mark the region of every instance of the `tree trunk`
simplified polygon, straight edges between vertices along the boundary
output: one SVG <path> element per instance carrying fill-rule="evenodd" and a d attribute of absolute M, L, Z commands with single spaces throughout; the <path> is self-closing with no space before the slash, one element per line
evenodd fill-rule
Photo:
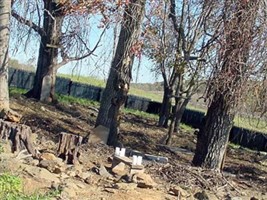
<path fill-rule="evenodd" d="M 119 111 L 121 107 L 125 102 L 129 89 L 131 77 L 132 66 L 134 57 L 134 53 L 133 48 L 138 41 L 140 33 L 140 26 L 143 18 L 145 6 L 145 0 L 131 0 L 129 4 L 125 7 L 124 18 L 122 24 L 118 43 L 113 61 L 111 67 L 109 76 L 107 82 L 107 84 L 102 96 L 101 103 L 98 115 L 96 122 L 96 126 L 102 125 L 110 129 L 109 135 L 108 144 L 111 145 L 115 144 L 118 133 L 119 123 Z"/>
<path fill-rule="evenodd" d="M 225 20 L 224 31 L 225 44 L 221 46 L 222 50 L 220 56 L 222 60 L 221 69 L 218 74 L 219 80 L 215 81 L 221 85 L 215 86 L 213 98 L 205 119 L 205 125 L 200 130 L 198 134 L 196 149 L 195 155 L 192 162 L 195 166 L 199 166 L 215 170 L 221 170 L 225 156 L 226 149 L 229 138 L 230 131 L 232 127 L 235 114 L 235 107 L 237 107 L 241 96 L 243 92 L 242 88 L 246 85 L 251 69 L 249 64 L 247 64 L 250 49 L 252 44 L 254 32 L 253 27 L 256 20 L 258 5 L 259 5 L 257 1 L 240 1 L 226 1 L 226 16 L 231 16 L 231 19 Z"/>
<path fill-rule="evenodd" d="M 58 52 L 58 48 L 60 44 L 61 36 L 61 29 L 63 21 L 63 17 L 61 9 L 54 1 L 50 0 L 44 2 L 44 8 L 45 8 L 43 20 L 43 29 L 46 34 L 41 36 L 41 40 L 39 50 L 39 54 L 37 66 L 37 70 L 35 76 L 33 88 L 25 95 L 28 97 L 33 98 L 47 102 L 50 102 L 54 100 L 55 89 L 56 73 L 57 73 L 55 65 L 57 64 Z"/>
<path fill-rule="evenodd" d="M 176 114 L 175 118 L 174 131 L 176 133 L 178 132 L 181 124 L 182 117 L 186 108 L 186 107 L 188 104 L 190 100 L 190 98 L 186 98 L 183 102 L 181 106 Z"/>
<path fill-rule="evenodd" d="M 10 18 L 11 4 L 11 0 L 1 0 L 0 3 L 0 111 L 4 109 L 7 110 L 9 109 L 9 101 L 8 80 L 8 67 L 9 53 L 8 55 L 9 44 L 10 28 L 9 30 L 10 24 Z"/>
<path fill-rule="evenodd" d="M 171 108 L 172 106 L 171 102 L 172 88 L 171 90 L 168 86 L 164 86 L 164 92 L 163 99 L 160 111 L 158 125 L 159 127 L 163 127 L 167 128 L 168 127 L 168 123 L 170 115 Z"/>
<path fill-rule="evenodd" d="M 205 118 L 205 123 L 198 134 L 197 139 L 197 143 L 195 155 L 193 159 L 193 164 L 196 166 L 200 166 L 205 168 L 209 168 L 213 169 L 220 170 L 222 166 L 225 152 L 227 145 L 231 128 L 233 124 L 234 115 L 231 111 L 231 106 L 232 102 L 228 101 L 224 98 L 224 94 L 217 92 L 214 97 L 214 99 L 211 104 L 208 110 L 207 114 Z"/>
<path fill-rule="evenodd" d="M 173 135 L 176 131 L 174 130 L 177 129 L 178 131 L 180 124 L 181 120 L 186 107 L 190 99 L 191 98 L 187 98 L 182 101 L 181 97 L 179 100 L 176 100 L 176 103 L 174 108 L 173 117 L 172 117 L 168 132 L 168 134 L 166 140 L 166 145 L 170 145 Z"/>

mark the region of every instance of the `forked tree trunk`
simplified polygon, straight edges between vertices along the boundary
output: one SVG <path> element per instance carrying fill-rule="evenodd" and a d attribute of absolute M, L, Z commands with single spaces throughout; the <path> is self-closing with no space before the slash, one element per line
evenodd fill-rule
<path fill-rule="evenodd" d="M 9 56 L 8 51 L 9 47 L 10 25 L 10 16 L 11 4 L 11 0 L 1 0 L 0 3 L 0 111 L 4 109 L 7 110 L 9 109 L 9 101 L 8 80 L 8 64 Z"/>
<path fill-rule="evenodd" d="M 79 149 L 82 143 L 83 139 L 83 137 L 78 135 L 67 133 L 62 132 L 60 135 L 59 145 L 58 148 L 57 152 L 58 156 L 64 160 L 67 164 L 77 164 L 80 153 L 79 154 Z"/>
<path fill-rule="evenodd" d="M 18 152 L 26 148 L 28 152 L 28 153 L 32 154 L 33 157 L 37 157 L 37 152 L 33 145 L 31 140 L 31 136 L 32 132 L 30 127 L 25 125 L 21 125 L 17 123 L 7 122 L 0 119 L 0 138 L 6 140 L 10 140 L 11 142 L 11 149 L 13 153 Z"/>
<path fill-rule="evenodd" d="M 119 39 L 114 58 L 112 62 L 110 71 L 105 90 L 104 90 L 98 115 L 96 122 L 96 126 L 102 125 L 110 129 L 109 134 L 108 145 L 115 145 L 117 139 L 119 124 L 119 111 L 121 107 L 125 102 L 129 89 L 130 84 L 132 67 L 134 56 L 134 52 L 133 47 L 137 43 L 140 33 L 140 26 L 143 18 L 145 6 L 145 0 L 131 0 L 129 4 L 126 6 L 120 32 Z"/>
<path fill-rule="evenodd" d="M 50 102 L 54 100 L 56 75 L 57 71 L 55 66 L 57 63 L 58 53 L 58 49 L 60 44 L 61 36 L 61 30 L 63 21 L 63 17 L 61 7 L 57 6 L 55 2 L 51 0 L 46 0 L 48 1 L 44 1 L 44 6 L 43 29 L 45 31 L 45 35 L 42 35 L 39 49 L 39 53 L 37 65 L 37 70 L 35 76 L 33 88 L 25 95 L 28 97 L 33 98 L 47 102 Z"/>
<path fill-rule="evenodd" d="M 174 127 L 174 132 L 177 133 L 179 131 L 181 123 L 182 118 L 185 111 L 186 107 L 188 104 L 190 100 L 190 98 L 186 98 L 182 103 L 182 104 L 179 108 L 179 109 L 176 113 Z"/>
<path fill-rule="evenodd" d="M 177 101 L 174 107 L 174 111 L 168 131 L 168 134 L 166 140 L 166 145 L 170 145 L 172 140 L 173 134 L 178 131 L 175 130 L 178 130 L 180 126 L 182 117 L 184 113 L 186 107 L 190 99 L 191 98 L 187 98 L 183 100 L 182 99 Z"/>

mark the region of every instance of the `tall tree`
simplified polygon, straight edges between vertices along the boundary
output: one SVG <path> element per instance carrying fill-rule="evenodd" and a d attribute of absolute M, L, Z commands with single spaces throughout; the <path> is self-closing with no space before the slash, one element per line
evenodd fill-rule
<path fill-rule="evenodd" d="M 172 97 L 174 90 L 174 86 L 177 80 L 176 71 L 173 65 L 175 46 L 173 41 L 175 40 L 171 25 L 170 20 L 168 20 L 169 12 L 169 2 L 162 0 L 157 2 L 158 4 L 152 8 L 150 13 L 146 14 L 146 27 L 144 36 L 145 40 L 144 45 L 144 54 L 150 58 L 155 63 L 155 67 L 153 70 L 157 75 L 161 73 L 163 80 L 163 87 L 164 91 L 163 96 L 159 117 L 158 126 L 167 128 L 171 110 L 172 104 Z"/>
<path fill-rule="evenodd" d="M 156 63 L 156 71 L 162 74 L 164 85 L 164 92 L 158 125 L 166 127 L 169 125 L 168 135 L 162 141 L 167 144 L 170 144 L 173 133 L 178 131 L 180 127 L 180 123 L 185 109 L 191 98 L 198 90 L 200 85 L 204 84 L 205 76 L 209 75 L 208 65 L 204 61 L 208 60 L 207 56 L 210 48 L 216 36 L 215 32 L 207 31 L 209 22 L 214 12 L 215 5 L 212 1 L 190 0 L 171 0 L 167 1 L 161 0 L 162 7 L 156 10 L 154 15 L 148 16 L 151 26 L 147 35 L 146 49 L 145 53 Z M 172 109 L 172 102 L 175 102 L 175 106 Z M 172 123 L 168 124 L 170 118 Z"/>
<path fill-rule="evenodd" d="M 0 0 L 0 111 L 4 109 L 9 109 L 9 101 L 8 80 L 8 59 L 9 61 L 8 52 L 9 47 L 10 23 L 10 16 L 11 4 L 11 0 Z"/>
<path fill-rule="evenodd" d="M 43 24 L 42 31 L 38 31 L 41 37 L 41 41 L 40 43 L 38 60 L 37 65 L 37 70 L 35 76 L 33 87 L 26 95 L 28 97 L 34 98 L 48 102 L 51 102 L 54 98 L 54 93 L 55 87 L 54 89 L 56 78 L 56 70 L 55 66 L 57 62 L 62 31 L 61 30 L 64 18 L 62 5 L 58 4 L 51 0 L 46 0 L 48 1 L 44 1 Z"/>
<path fill-rule="evenodd" d="M 81 21 L 83 20 L 88 21 L 88 16 L 92 10 L 101 10 L 102 14 L 106 16 L 106 10 L 108 10 L 102 1 L 96 2 L 72 2 L 57 0 L 59 1 L 49 0 L 38 2 L 27 2 L 31 5 L 24 6 L 27 8 L 25 16 L 16 12 L 16 8 L 20 8 L 22 3 L 18 0 L 12 11 L 12 15 L 17 21 L 35 31 L 40 37 L 39 56 L 38 54 L 37 70 L 35 76 L 33 87 L 25 96 L 48 102 L 54 101 L 56 74 L 58 69 L 64 65 L 71 61 L 78 61 L 92 55 L 98 46 L 101 39 L 106 29 L 105 28 L 93 49 L 89 49 L 89 42 L 87 31 L 88 27 L 81 27 Z M 31 20 L 25 18 L 29 15 Z M 29 13 L 33 13 L 34 17 L 29 14 Z M 33 10 L 28 9 L 33 7 Z M 85 35 L 88 38 L 84 38 Z M 40 22 L 42 19 L 43 23 Z M 63 29 L 64 22 L 65 24 Z"/>
<path fill-rule="evenodd" d="M 257 61 L 254 56 L 255 52 L 260 53 L 261 50 L 258 45 L 263 45 L 259 43 L 256 46 L 256 37 L 263 33 L 263 24 L 259 24 L 256 19 L 259 14 L 259 3 L 263 2 L 259 0 L 252 1 L 250 0 L 225 0 L 224 3 L 223 13 L 224 19 L 217 54 L 217 65 L 215 66 L 216 72 L 210 86 L 210 95 L 212 95 L 212 99 L 207 112 L 203 126 L 198 134 L 196 150 L 193 160 L 194 165 L 216 170 L 220 170 L 223 165 L 223 162 L 229 137 L 230 130 L 233 124 L 233 120 L 236 113 L 236 108 L 240 102 L 240 99 L 246 88 L 245 87 L 253 70 L 259 67 L 255 64 Z M 262 59 L 262 63 L 267 64 Z M 267 9 L 263 7 L 260 9 Z M 263 43 L 266 44 L 264 39 Z"/>
<path fill-rule="evenodd" d="M 130 86 L 132 67 L 135 54 L 135 47 L 138 46 L 138 39 L 140 35 L 141 24 L 143 17 L 145 9 L 145 0 L 130 0 L 128 4 L 126 5 L 122 22 L 121 27 L 118 43 L 116 48 L 116 52 L 112 62 L 106 86 L 102 96 L 100 108 L 99 112 L 97 117 L 96 126 L 101 125 L 109 128 L 109 133 L 108 144 L 112 145 L 116 144 L 117 140 L 117 136 L 119 132 L 119 114 L 121 106 L 125 103 Z"/>

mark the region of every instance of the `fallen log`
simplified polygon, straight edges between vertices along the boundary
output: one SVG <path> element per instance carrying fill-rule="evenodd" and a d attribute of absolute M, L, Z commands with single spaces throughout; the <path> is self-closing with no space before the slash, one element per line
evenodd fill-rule
<path fill-rule="evenodd" d="M 78 162 L 78 158 L 80 154 L 79 151 L 81 145 L 83 140 L 83 137 L 78 135 L 69 133 L 61 132 L 60 135 L 59 144 L 57 152 L 58 157 L 62 158 L 67 164 L 75 164 Z"/>
<path fill-rule="evenodd" d="M 14 153 L 19 152 L 25 149 L 26 148 L 29 154 L 30 154 L 34 157 L 37 157 L 37 152 L 33 145 L 31 140 L 31 136 L 32 132 L 30 127 L 25 125 L 20 124 L 6 121 L 3 121 L 1 118 L 0 120 L 0 139 L 3 139 L 7 141 L 10 140 L 11 144 L 11 151 Z"/>

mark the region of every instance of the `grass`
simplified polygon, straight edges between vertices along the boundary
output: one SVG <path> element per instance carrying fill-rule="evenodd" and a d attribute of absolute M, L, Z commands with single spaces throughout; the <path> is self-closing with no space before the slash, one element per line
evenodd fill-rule
<path fill-rule="evenodd" d="M 91 100 L 83 98 L 79 98 L 71 96 L 58 94 L 57 93 L 56 97 L 59 102 L 66 104 L 78 104 L 84 106 L 90 106 L 99 107 L 100 103 L 96 101 Z"/>
<path fill-rule="evenodd" d="M 17 95 L 20 94 L 18 95 L 24 94 L 28 91 L 27 90 L 19 88 L 14 87 L 10 87 L 9 90 L 10 97 L 11 96 Z"/>
<path fill-rule="evenodd" d="M 249 129 L 249 130 L 267 133 L 266 126 L 267 128 L 267 123 L 263 121 L 258 120 L 254 118 L 251 119 L 243 117 L 237 116 L 234 120 L 234 125 L 238 127 Z M 71 103 L 86 106 L 90 106 L 99 107 L 100 103 L 98 102 L 83 98 L 78 98 L 70 96 L 57 94 L 57 98 L 59 102 L 71 104 Z M 131 113 L 145 118 L 158 119 L 158 115 L 146 113 L 146 112 L 130 109 L 124 109 L 123 113 L 124 112 L 127 113 Z M 12 96 L 20 94 L 24 94 L 27 90 L 18 88 L 11 87 L 10 90 L 10 95 Z M 206 110 L 197 108 L 192 106 L 188 106 L 187 108 L 193 110 L 202 112 L 206 113 Z"/>
<path fill-rule="evenodd" d="M 22 190 L 23 186 L 22 181 L 18 176 L 12 175 L 8 173 L 4 173 L 0 175 L 0 199 L 3 200 L 48 200 L 52 198 L 57 196 L 60 192 L 61 191 L 50 191 L 44 194 L 39 194 L 37 193 L 30 195 L 23 194 Z"/>
<path fill-rule="evenodd" d="M 70 79 L 75 82 L 82 83 L 104 88 L 106 84 L 104 80 L 101 80 L 97 78 L 91 76 L 91 77 L 82 76 L 78 76 L 63 74 L 58 74 L 59 77 L 67 78 Z"/>
<path fill-rule="evenodd" d="M 77 76 L 64 74 L 60 74 L 57 76 L 70 79 L 74 82 L 82 83 L 104 88 L 106 84 L 107 83 L 103 80 L 93 77 Z M 150 99 L 154 101 L 158 101 L 161 102 L 162 100 L 162 95 L 157 94 L 152 92 L 146 91 L 136 88 L 135 88 L 132 86 L 131 85 L 129 92 L 129 94 L 141 97 Z"/>
<path fill-rule="evenodd" d="M 158 120 L 159 117 L 157 116 L 159 115 L 147 113 L 143 111 L 136 110 L 127 108 L 125 108 L 124 110 L 123 108 L 123 113 L 127 114 L 128 113 L 133 114 L 140 117 L 145 118 Z"/>
<path fill-rule="evenodd" d="M 150 114 L 145 112 L 132 109 L 125 108 L 123 111 L 124 113 L 128 113 L 133 114 L 140 117 L 150 119 L 158 120 L 159 118 L 159 116 L 155 114 Z M 185 131 L 188 132 L 192 132 L 194 131 L 194 127 L 193 129 L 192 127 L 185 124 L 181 123 L 181 127 L 180 128 Z"/>
<path fill-rule="evenodd" d="M 267 133 L 267 122 L 265 122 L 265 121 L 253 118 L 248 118 L 237 116 L 234 120 L 234 124 L 235 126 L 244 128 L 254 131 L 262 132 Z"/>

